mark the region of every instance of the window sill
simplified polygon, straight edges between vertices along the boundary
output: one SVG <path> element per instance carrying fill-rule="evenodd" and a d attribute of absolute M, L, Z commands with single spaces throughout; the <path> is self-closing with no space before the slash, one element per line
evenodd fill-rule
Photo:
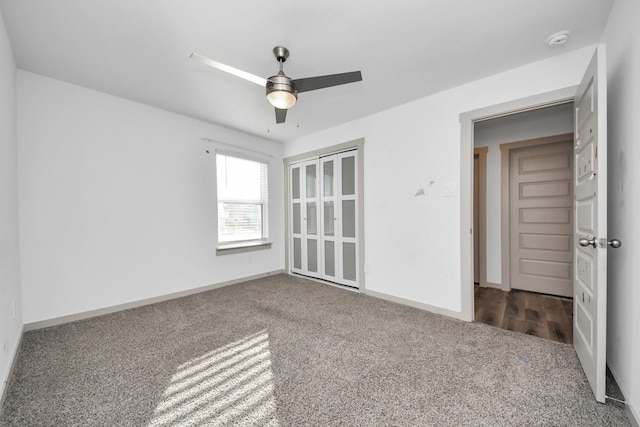
<path fill-rule="evenodd" d="M 264 240 L 259 241 L 239 242 L 226 243 L 218 245 L 216 249 L 216 256 L 248 252 L 253 251 L 262 250 L 271 248 L 272 242 Z"/>

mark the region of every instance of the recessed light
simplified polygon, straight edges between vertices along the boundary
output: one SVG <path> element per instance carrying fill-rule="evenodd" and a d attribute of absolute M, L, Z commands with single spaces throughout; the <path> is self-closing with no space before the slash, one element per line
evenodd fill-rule
<path fill-rule="evenodd" d="M 547 44 L 551 47 L 553 47 L 565 44 L 568 40 L 569 39 L 570 31 L 564 30 L 566 31 L 563 31 L 557 32 L 548 37 L 547 42 Z"/>

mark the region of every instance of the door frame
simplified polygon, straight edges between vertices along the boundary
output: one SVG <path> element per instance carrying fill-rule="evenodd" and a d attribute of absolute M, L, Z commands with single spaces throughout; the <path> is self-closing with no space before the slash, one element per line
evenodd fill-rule
<path fill-rule="evenodd" d="M 475 147 L 473 155 L 478 155 L 478 231 L 477 229 L 479 251 L 478 249 L 478 284 L 483 287 L 487 287 L 486 268 L 486 183 L 486 168 L 488 147 Z M 474 178 L 474 174 L 472 174 L 472 181 Z"/>
<path fill-rule="evenodd" d="M 508 291 L 512 290 L 511 275 L 511 259 L 512 253 L 510 249 L 511 235 L 511 217 L 510 212 L 511 194 L 510 189 L 511 163 L 510 161 L 511 151 L 523 148 L 565 142 L 570 141 L 573 147 L 573 133 L 567 133 L 558 135 L 500 144 L 501 158 L 501 266 L 501 290 Z"/>
<path fill-rule="evenodd" d="M 474 318 L 473 252 L 473 161 L 474 139 L 474 123 L 482 121 L 566 103 L 573 102 L 578 87 L 577 85 L 544 93 L 462 113 L 459 116 L 461 127 L 460 158 L 460 237 L 461 305 L 461 319 L 472 322 Z"/>
<path fill-rule="evenodd" d="M 357 268 L 358 288 L 348 288 L 357 291 L 364 292 L 366 288 L 365 279 L 364 262 L 365 258 L 364 207 L 364 137 L 351 141 L 318 149 L 289 157 L 283 158 L 285 190 L 284 188 L 285 234 L 285 273 L 291 274 L 290 263 L 290 249 L 289 245 L 290 235 L 290 223 L 291 219 L 289 213 L 290 182 L 291 178 L 289 173 L 291 164 L 300 162 L 309 159 L 316 158 L 338 153 L 352 149 L 356 149 L 357 175 L 356 179 L 357 183 L 357 223 Z M 311 279 L 329 283 L 321 279 Z"/>

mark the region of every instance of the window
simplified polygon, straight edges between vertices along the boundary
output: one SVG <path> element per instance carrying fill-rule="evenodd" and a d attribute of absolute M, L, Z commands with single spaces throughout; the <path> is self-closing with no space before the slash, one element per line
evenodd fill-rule
<path fill-rule="evenodd" d="M 218 214 L 218 244 L 253 241 L 267 238 L 268 164 L 260 162 L 218 153 L 216 157 L 217 173 Z"/>

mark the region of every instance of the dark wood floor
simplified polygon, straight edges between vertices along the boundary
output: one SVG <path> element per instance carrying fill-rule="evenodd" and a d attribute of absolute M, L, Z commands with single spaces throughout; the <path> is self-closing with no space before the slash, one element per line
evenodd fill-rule
<path fill-rule="evenodd" d="M 475 321 L 501 328 L 532 335 L 564 343 L 572 343 L 572 337 L 573 307 L 571 299 L 561 298 L 547 295 L 515 290 L 508 292 L 493 288 L 482 287 L 475 285 Z"/>

